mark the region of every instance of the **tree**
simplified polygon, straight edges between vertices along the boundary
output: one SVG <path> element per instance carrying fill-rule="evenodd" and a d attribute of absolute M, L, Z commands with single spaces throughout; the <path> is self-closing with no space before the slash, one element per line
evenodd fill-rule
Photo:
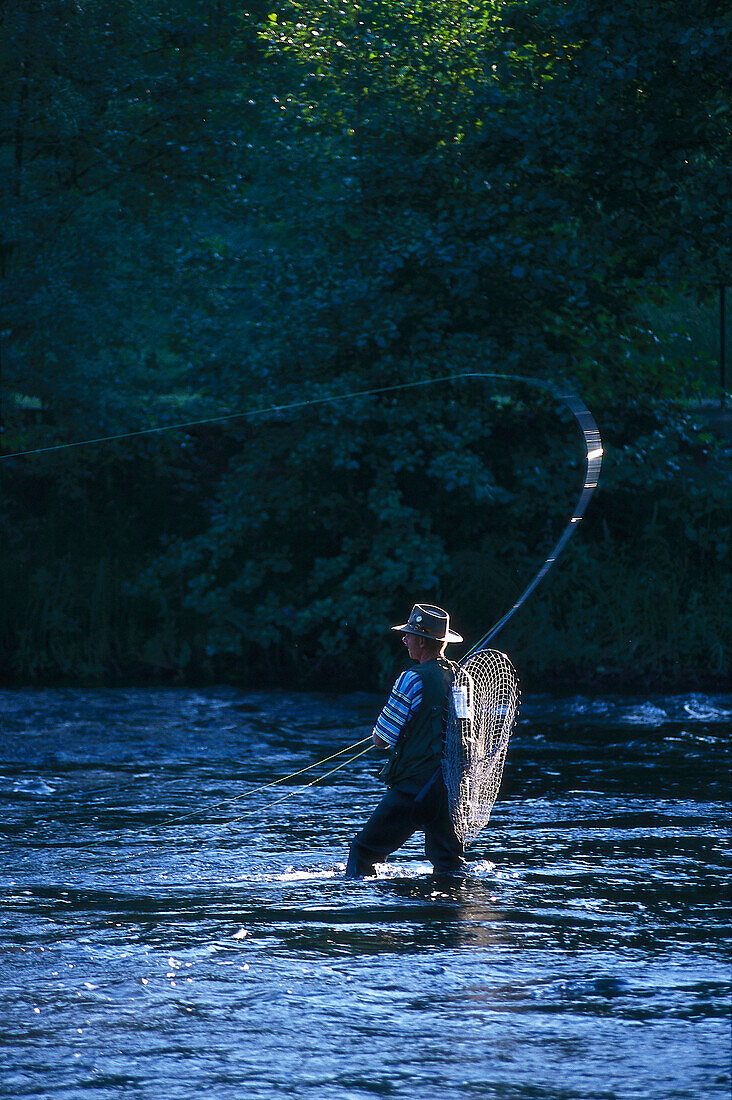
<path fill-rule="evenodd" d="M 683 373 L 659 362 L 651 332 L 637 320 L 651 281 L 688 285 L 722 279 L 728 263 L 725 178 L 728 137 L 722 59 L 728 34 L 713 4 L 557 2 L 289 2 L 242 11 L 232 4 L 118 4 L 115 9 L 11 0 L 0 17 L 27 50 L 0 58 L 11 95 L 0 139 L 11 218 L 5 239 L 4 327 L 10 388 L 51 408 L 61 436 L 92 421 L 111 430 L 331 396 L 478 369 L 568 378 L 588 396 L 622 461 L 603 480 L 609 491 L 591 544 L 615 562 L 656 507 L 659 537 L 680 548 L 673 564 L 678 592 L 693 575 L 704 624 L 716 622 L 711 607 L 720 572 L 701 565 L 702 527 L 716 522 L 720 502 L 709 488 L 713 446 L 669 400 L 684 393 Z M 157 668 L 311 682 L 319 667 L 345 678 L 372 666 L 381 650 L 380 624 L 418 595 L 460 609 L 467 634 L 480 634 L 527 581 L 574 500 L 581 457 L 556 409 L 509 387 L 490 396 L 478 385 L 455 384 L 253 417 L 221 429 L 201 427 L 156 448 L 69 463 L 53 529 L 15 496 L 10 504 L 27 559 L 7 581 L 9 618 L 22 572 L 47 597 L 53 586 L 44 570 L 63 526 L 69 576 L 85 578 L 68 605 L 84 608 L 106 555 L 116 554 L 130 635 L 114 649 L 120 667 Z M 535 661 L 580 663 L 588 647 L 549 600 L 535 605 L 546 649 L 518 624 L 517 642 Z M 590 558 L 579 551 L 565 574 L 583 592 L 589 633 L 598 595 Z M 670 666 L 659 627 L 649 627 L 644 668 Z M 725 649 L 712 625 L 696 645 L 696 667 Z M 616 572 L 617 593 L 627 592 L 640 565 L 635 548 Z M 109 542 L 102 483 L 125 511 Z M 684 535 L 674 479 L 681 478 L 690 537 Z M 58 471 L 39 466 L 43 491 L 59 488 Z M 652 476 L 639 481 L 636 454 L 645 454 Z M 144 469 L 145 496 L 126 491 Z"/>
<path fill-rule="evenodd" d="M 304 137 L 314 131 L 352 198 L 333 206 L 330 234 L 342 253 L 340 292 L 323 307 L 344 317 L 339 359 L 352 362 L 366 344 L 371 361 L 382 353 L 410 356 L 453 337 L 479 336 L 521 362 L 543 360 L 551 372 L 585 363 L 579 378 L 591 386 L 604 376 L 617 385 L 618 335 L 627 336 L 635 302 L 646 297 L 648 282 L 713 285 L 729 270 L 729 130 L 724 62 L 730 34 L 716 4 L 626 3 L 609 7 L 589 0 L 572 4 L 522 2 L 510 4 L 287 4 L 271 18 L 267 36 L 274 50 L 297 62 L 297 76 L 280 96 L 285 114 Z"/>
<path fill-rule="evenodd" d="M 196 388 L 192 348 L 205 362 L 224 353 L 211 319 L 229 288 L 221 277 L 216 208 L 232 190 L 246 185 L 246 145 L 255 123 L 239 102 L 256 83 L 257 40 L 250 21 L 248 38 L 236 4 L 122 2 L 115 4 L 8 0 L 0 13 L 3 49 L 0 55 L 0 77 L 6 92 L 0 131 L 0 158 L 5 218 L 0 244 L 2 329 L 6 388 L 39 397 L 51 418 L 76 434 L 107 428 L 142 426 L 156 399 Z M 166 408 L 157 404 L 158 423 Z M 241 62 L 255 60 L 247 73 Z M 204 401 L 219 400 L 213 391 Z"/>

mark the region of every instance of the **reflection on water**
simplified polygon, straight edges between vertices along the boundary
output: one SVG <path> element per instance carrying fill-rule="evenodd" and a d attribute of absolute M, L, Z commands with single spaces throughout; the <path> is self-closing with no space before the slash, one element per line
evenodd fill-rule
<path fill-rule="evenodd" d="M 302 1096 L 338 1100 L 369 1097 L 622 1098 L 728 1097 L 730 1084 L 728 1057 L 729 960 L 721 933 L 727 864 L 724 806 L 731 698 L 693 695 L 651 700 L 529 698 L 511 750 L 501 799 L 471 855 L 470 873 L 461 884 L 432 878 L 417 837 L 367 882 L 346 882 L 342 875 L 348 843 L 378 797 L 377 760 L 367 755 L 312 789 L 267 809 L 285 788 L 251 791 L 365 736 L 381 701 L 365 696 L 269 696 L 225 689 L 210 691 L 53 691 L 0 693 L 0 787 L 2 856 L 0 1054 L 6 1096 L 211 1098 Z"/>

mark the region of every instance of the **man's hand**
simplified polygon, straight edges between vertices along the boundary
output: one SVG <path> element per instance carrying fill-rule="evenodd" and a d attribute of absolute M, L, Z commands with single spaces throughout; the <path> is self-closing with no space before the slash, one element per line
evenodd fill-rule
<path fill-rule="evenodd" d="M 388 750 L 390 746 L 376 734 L 375 730 L 372 734 L 372 740 L 375 747 L 378 749 Z"/>

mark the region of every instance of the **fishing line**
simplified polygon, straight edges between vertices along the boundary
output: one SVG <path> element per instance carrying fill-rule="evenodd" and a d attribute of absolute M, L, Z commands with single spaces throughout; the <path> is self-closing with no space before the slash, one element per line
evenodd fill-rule
<path fill-rule="evenodd" d="M 230 819 L 226 824 L 231 824 L 243 820 L 252 814 L 257 814 L 270 809 L 278 805 L 287 799 L 304 791 L 332 775 L 336 772 L 349 765 L 373 749 L 374 745 L 369 745 L 367 748 L 356 754 L 327 772 L 308 783 L 301 786 L 289 792 L 280 798 L 262 807 L 253 808 L 238 817 Z"/>
<path fill-rule="evenodd" d="M 362 391 L 354 391 L 340 395 L 332 395 L 266 407 L 262 409 L 244 410 L 224 415 L 165 425 L 43 447 L 0 455 L 1 460 L 126 439 L 149 434 L 171 431 L 203 425 L 219 423 L 273 413 L 291 411 L 330 402 L 336 402 L 362 397 L 368 397 L 415 387 L 424 386 L 476 376 L 460 374 L 391 385 Z M 495 374 L 484 376 L 508 379 L 515 376 Z"/>
<path fill-rule="evenodd" d="M 283 777 L 261 785 L 254 788 L 244 794 L 226 801 L 237 801 L 271 787 L 282 783 L 289 779 L 296 777 L 312 769 L 360 746 L 371 740 L 371 734 L 369 736 L 341 749 L 334 753 L 310 765 Z"/>
<path fill-rule="evenodd" d="M 341 749 L 334 753 L 311 764 L 304 768 L 257 787 L 238 796 L 232 796 L 224 801 L 236 801 L 270 787 L 284 782 L 329 761 L 342 754 L 365 743 L 371 738 L 367 737 Z M 61 792 L 62 796 L 68 798 L 86 798 L 111 792 L 120 792 L 131 789 L 137 786 L 136 782 L 129 783 L 88 790 L 70 790 Z M 185 777 L 181 776 L 172 782 L 180 784 L 189 782 Z"/>
<path fill-rule="evenodd" d="M 215 811 L 228 804 L 239 801 L 267 789 L 303 774 L 371 740 L 371 735 L 341 749 L 334 753 L 299 770 L 249 790 L 239 795 L 228 797 L 212 806 L 206 808 L 210 811 Z M 144 828 L 144 831 L 150 831 L 171 825 L 178 824 L 197 816 L 204 811 L 199 809 L 184 815 L 170 817 L 161 822 Z M 334 772 L 329 772 L 313 781 L 325 778 Z M 363 754 L 363 752 L 356 755 L 353 759 Z M 296 789 L 295 793 L 305 787 Z M 364 752 L 370 751 L 367 747 Z M 339 767 L 346 766 L 342 763 Z"/>
<path fill-rule="evenodd" d="M 226 826 L 239 822 L 254 814 L 260 814 L 280 804 L 286 800 L 305 791 L 349 765 L 372 750 L 374 746 L 369 744 L 365 749 L 337 765 L 332 769 L 322 775 L 317 777 L 309 783 L 299 786 L 278 799 L 261 807 L 253 808 L 238 816 L 227 820 Z M 156 825 L 152 826 L 147 829 L 143 828 L 135 829 L 135 833 L 149 832 L 164 825 L 175 824 L 186 818 L 172 818 Z M 123 862 L 121 858 L 111 856 L 111 861 L 116 863 Z M 218 809 L 222 803 L 215 806 L 206 808 L 210 811 Z M 189 817 L 194 816 L 205 811 L 202 809 L 193 814 L 187 816 Z M 256 789 L 261 791 L 266 786 L 270 786 L 274 784 L 268 784 Z M 210 844 L 215 842 L 213 839 L 204 843 Z M 362 744 L 364 741 L 360 741 L 355 744 Z M 364 739 L 369 741 L 371 737 Z M 292 773 L 295 775 L 301 773 Z M 325 759 L 333 759 L 331 757 Z M 280 780 L 274 782 L 282 782 Z M 350 746 L 351 748 L 356 746 Z"/>
<path fill-rule="evenodd" d="M 280 798 L 262 807 L 253 808 L 234 818 L 227 819 L 226 826 L 239 822 L 254 814 L 260 814 L 280 804 L 286 800 L 301 793 L 346 767 L 372 750 L 374 746 L 370 745 L 364 749 L 308 783 L 295 788 Z M 142 826 L 131 831 L 136 834 L 148 833 L 170 825 L 174 825 L 206 812 L 216 811 L 229 802 L 238 799 L 228 799 L 211 807 L 202 808 L 190 814 L 179 817 L 168 818 L 164 821 L 148 827 Z M 291 777 L 287 776 L 270 784 L 263 785 L 254 790 L 262 790 Z M 356 746 L 354 745 L 340 751 L 325 759 L 329 760 Z M 247 797 L 255 792 L 251 791 L 237 798 Z M 362 744 L 371 737 L 358 741 L 356 745 Z M 291 775 L 303 774 L 296 772 Z M 307 768 L 301 771 L 311 770 Z"/>
<path fill-rule="evenodd" d="M 175 825 L 200 815 L 205 812 L 215 812 L 223 806 L 250 796 L 302 774 L 351 750 L 371 740 L 370 735 L 304 768 L 278 779 L 254 788 L 240 795 L 228 798 L 211 806 L 204 807 L 185 815 L 167 817 L 164 821 L 148 826 L 141 826 L 130 830 L 135 834 L 149 833 L 164 827 Z M 374 744 L 369 744 L 366 748 L 316 778 L 309 783 L 297 787 L 280 798 L 262 807 L 254 808 L 237 817 L 227 820 L 226 825 L 243 820 L 252 814 L 265 811 L 304 791 L 346 767 L 372 750 Z M 112 862 L 123 862 L 119 857 L 110 857 Z"/>

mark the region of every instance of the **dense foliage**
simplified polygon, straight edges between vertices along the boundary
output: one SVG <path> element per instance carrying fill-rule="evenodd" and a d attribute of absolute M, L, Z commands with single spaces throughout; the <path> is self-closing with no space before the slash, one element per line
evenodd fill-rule
<path fill-rule="evenodd" d="M 691 343 L 660 331 L 682 298 L 711 303 L 729 272 L 729 28 L 718 3 L 668 0 L 484 0 L 239 3 L 9 0 L 2 7 L 0 157 L 4 218 L 0 233 L 0 410 L 4 453 L 296 403 L 298 407 L 86 447 L 8 458 L 0 463 L 4 564 L 0 581 L 0 654 L 6 680 L 211 677 L 312 685 L 372 684 L 392 666 L 384 628 L 419 598 L 446 603 L 468 639 L 482 634 L 514 600 L 563 526 L 580 485 L 582 449 L 573 423 L 536 390 L 518 383 L 452 382 L 316 405 L 307 401 L 478 370 L 565 380 L 582 392 L 599 421 L 608 452 L 601 486 L 586 521 L 551 578 L 501 638 L 530 683 L 716 683 L 728 667 L 729 528 L 723 447 L 692 403 L 712 392 L 710 366 Z"/>

